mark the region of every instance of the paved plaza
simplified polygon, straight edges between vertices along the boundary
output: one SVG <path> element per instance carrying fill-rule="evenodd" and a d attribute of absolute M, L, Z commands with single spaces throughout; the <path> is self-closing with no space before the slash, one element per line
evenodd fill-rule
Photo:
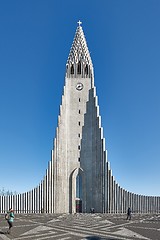
<path fill-rule="evenodd" d="M 25 214 L 21 215 L 15 215 L 14 227 L 13 228 L 11 234 L 7 234 L 8 226 L 6 220 L 4 219 L 4 215 L 0 215 L 0 239 L 7 240 L 13 239 L 18 240 L 22 239 L 23 240 L 45 240 L 49 239 L 58 240 L 98 240 L 131 239 L 138 240 L 147 239 L 160 240 L 160 215 L 132 215 L 132 221 L 126 220 L 126 215 L 93 214 L 54 214 Z"/>

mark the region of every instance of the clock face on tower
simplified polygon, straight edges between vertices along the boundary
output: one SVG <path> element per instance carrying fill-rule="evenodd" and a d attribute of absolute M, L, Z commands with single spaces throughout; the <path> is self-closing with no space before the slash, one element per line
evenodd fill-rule
<path fill-rule="evenodd" d="M 81 90 L 83 89 L 83 84 L 82 83 L 78 83 L 77 82 L 76 89 L 80 91 Z"/>

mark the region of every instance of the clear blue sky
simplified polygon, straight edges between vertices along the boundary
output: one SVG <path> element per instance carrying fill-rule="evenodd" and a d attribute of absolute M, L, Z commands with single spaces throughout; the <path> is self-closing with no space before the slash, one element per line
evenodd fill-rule
<path fill-rule="evenodd" d="M 0 4 L 0 188 L 21 192 L 27 191 L 38 185 L 45 174 L 53 144 L 63 89 L 66 63 L 77 25 L 77 20 L 81 20 L 94 66 L 95 74 L 95 81 L 106 142 L 106 146 L 113 173 L 118 183 L 127 190 L 140 194 L 153 195 L 160 195 L 160 87 L 160 0 L 154 0 L 86 0 L 77 1 L 71 0 L 4 0 Z"/>

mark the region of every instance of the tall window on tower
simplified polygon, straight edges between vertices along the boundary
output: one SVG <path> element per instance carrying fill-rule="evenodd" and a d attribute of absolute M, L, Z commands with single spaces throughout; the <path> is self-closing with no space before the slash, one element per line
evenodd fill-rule
<path fill-rule="evenodd" d="M 79 172 L 76 178 L 76 198 L 82 199 L 82 177 Z"/>
<path fill-rule="evenodd" d="M 88 75 L 88 65 L 86 65 L 85 70 L 85 74 Z"/>
<path fill-rule="evenodd" d="M 77 70 L 77 74 L 81 74 L 81 62 L 79 60 Z"/>
<path fill-rule="evenodd" d="M 70 72 L 71 70 L 71 74 L 74 74 L 74 67 L 72 63 L 71 68 Z"/>

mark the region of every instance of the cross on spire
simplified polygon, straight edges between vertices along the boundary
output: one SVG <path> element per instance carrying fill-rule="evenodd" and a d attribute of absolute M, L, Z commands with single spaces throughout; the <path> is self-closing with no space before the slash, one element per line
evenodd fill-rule
<path fill-rule="evenodd" d="M 77 23 L 79 24 L 79 26 L 83 23 L 79 20 Z"/>

